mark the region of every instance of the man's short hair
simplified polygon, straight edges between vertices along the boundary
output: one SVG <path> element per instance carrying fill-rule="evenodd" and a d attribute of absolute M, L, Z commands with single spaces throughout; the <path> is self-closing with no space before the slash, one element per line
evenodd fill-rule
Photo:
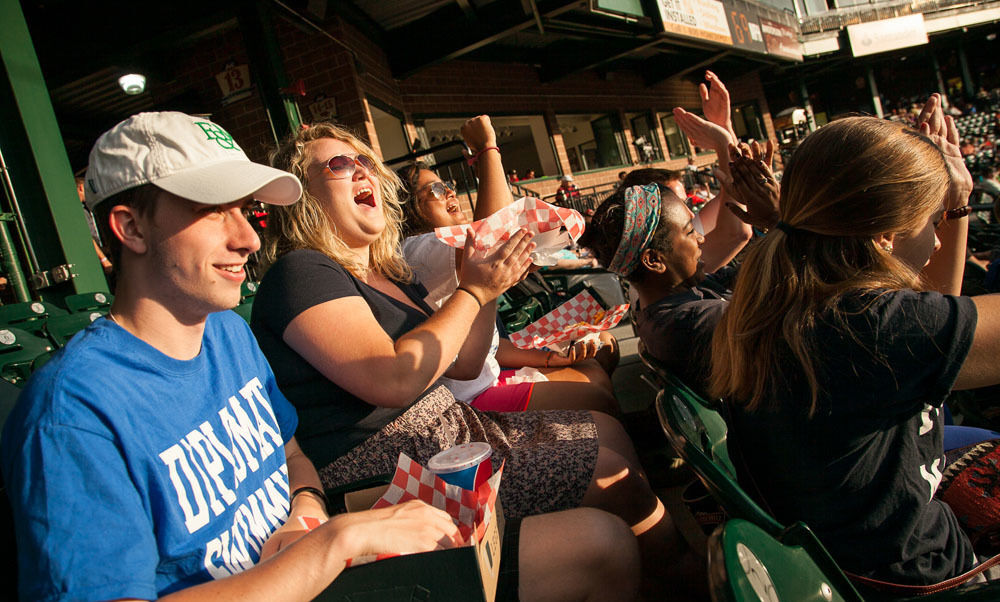
<path fill-rule="evenodd" d="M 114 206 L 123 205 L 135 209 L 138 214 L 142 216 L 154 213 L 156 201 L 162 191 L 161 189 L 152 184 L 143 184 L 120 192 L 105 199 L 96 205 L 93 210 L 94 219 L 104 247 L 103 251 L 108 256 L 112 263 L 113 275 L 117 277 L 122 255 L 122 243 L 110 229 L 109 219 L 111 210 Z"/>

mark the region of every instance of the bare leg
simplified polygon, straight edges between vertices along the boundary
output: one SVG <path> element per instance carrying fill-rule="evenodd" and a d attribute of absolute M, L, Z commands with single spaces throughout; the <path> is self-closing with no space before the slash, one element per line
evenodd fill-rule
<path fill-rule="evenodd" d="M 535 383 L 527 410 L 551 410 L 556 409 L 579 410 L 595 410 L 609 414 L 616 415 L 620 413 L 618 402 L 611 392 L 599 386 L 582 382 L 566 382 L 551 381 Z"/>
<path fill-rule="evenodd" d="M 627 601 L 636 599 L 639 585 L 639 550 L 635 537 L 620 518 L 593 508 L 580 508 L 572 510 L 528 517 L 523 520 L 519 551 L 519 597 L 524 602 L 547 601 Z"/>
<path fill-rule="evenodd" d="M 613 394 L 613 387 L 611 379 L 600 363 L 595 359 L 588 359 L 566 367 L 550 368 L 538 368 L 551 381 L 587 383 L 600 387 L 608 392 Z"/>
<path fill-rule="evenodd" d="M 582 501 L 582 505 L 596 507 L 610 512 L 624 519 L 638 539 L 643 564 L 643 590 L 650 593 L 671 591 L 674 599 L 682 599 L 692 582 L 705 581 L 704 566 L 698 575 L 698 565 L 693 568 L 684 556 L 692 552 L 675 527 L 663 504 L 652 491 L 643 473 L 633 446 L 621 425 L 610 416 L 592 412 L 597 426 L 600 445 L 594 476 Z"/>

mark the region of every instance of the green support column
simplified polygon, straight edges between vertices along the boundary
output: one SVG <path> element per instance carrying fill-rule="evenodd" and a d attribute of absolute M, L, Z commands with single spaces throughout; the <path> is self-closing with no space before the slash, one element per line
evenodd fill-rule
<path fill-rule="evenodd" d="M 301 124 L 301 117 L 296 102 L 279 91 L 288 85 L 282 57 L 276 38 L 270 12 L 270 2 L 263 0 L 244 0 L 237 3 L 238 20 L 249 59 L 251 72 L 268 115 L 275 140 L 281 141 Z"/>
<path fill-rule="evenodd" d="M 50 301 L 59 301 L 63 296 L 76 292 L 107 291 L 107 284 L 92 244 L 89 230 L 76 190 L 73 174 L 41 70 L 19 2 L 15 0 L 0 0 L 0 21 L 3 25 L 3 33 L 0 37 L 0 126 L 0 145 L 15 194 L 27 240 L 27 248 L 19 249 L 25 274 L 32 282 L 34 296 Z M 50 285 L 31 277 L 37 268 Z M 8 223 L 14 228 L 17 221 Z"/>
<path fill-rule="evenodd" d="M 961 70 L 963 85 L 963 95 L 967 100 L 971 100 L 975 99 L 976 89 L 969 66 L 967 56 L 964 47 L 964 39 L 960 39 L 959 43 L 958 52 Z"/>

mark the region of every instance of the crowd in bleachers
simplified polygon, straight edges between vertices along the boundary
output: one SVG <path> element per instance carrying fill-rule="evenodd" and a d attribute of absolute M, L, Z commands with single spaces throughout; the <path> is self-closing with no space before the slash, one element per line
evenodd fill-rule
<path fill-rule="evenodd" d="M 503 479 L 499 494 L 506 520 L 497 599 L 554 600 L 707 599 L 709 576 L 703 554 L 682 536 L 625 427 L 611 380 L 619 359 L 618 342 L 606 332 L 556 348 L 521 349 L 508 340 L 514 316 L 537 304 L 519 327 L 588 286 L 545 290 L 539 295 L 511 295 L 540 263 L 538 214 L 486 244 L 491 232 L 467 230 L 469 224 L 517 207 L 489 116 L 472 117 L 461 129 L 479 184 L 472 216 L 461 210 L 453 185 L 419 162 L 392 171 L 353 133 L 329 122 L 302 126 L 273 151 L 270 167 L 252 163 L 219 125 L 180 113 L 145 113 L 121 122 L 97 141 L 91 155 L 86 198 L 116 277 L 115 297 L 72 300 L 80 306 L 20 318 L 19 326 L 53 343 L 1 375 L 25 389 L 2 434 L 2 466 L 17 535 L 21 597 L 106 599 L 211 596 L 229 599 L 310 599 L 318 594 L 356 558 L 447 549 L 465 543 L 448 515 L 421 502 L 337 515 L 327 494 L 392 471 L 401 452 L 423 464 L 443 450 L 468 442 L 488 442 Z M 724 415 L 739 484 L 776 524 L 808 524 L 842 569 L 866 583 L 935 584 L 966 572 L 994 551 L 990 529 L 940 495 L 966 466 L 992 456 L 998 432 L 946 423 L 948 393 L 1000 384 L 1000 297 L 962 297 L 974 174 L 994 178 L 997 107 L 958 117 L 947 114 L 939 94 L 886 120 L 858 116 L 837 120 L 804 138 L 779 179 L 772 172 L 773 144 L 740 143 L 733 130 L 728 90 L 710 71 L 701 87 L 703 117 L 677 107 L 673 118 L 695 146 L 717 152 L 717 196 L 701 181 L 685 187 L 684 173 L 642 168 L 626 173 L 588 218 L 580 244 L 629 288 L 644 353 L 706 408 Z M 246 263 L 256 253 L 262 263 L 259 288 L 246 288 Z M 251 225 L 260 201 L 269 208 L 261 237 Z M 450 247 L 433 232 L 448 227 L 466 238 Z M 567 175 L 558 202 L 568 205 L 579 193 Z M 0 346 L 16 347 L 22 330 L 0 330 Z"/>

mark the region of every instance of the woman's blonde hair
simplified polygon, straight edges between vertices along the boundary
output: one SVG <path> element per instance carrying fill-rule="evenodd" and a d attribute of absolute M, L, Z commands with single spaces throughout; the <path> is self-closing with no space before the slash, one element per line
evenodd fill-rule
<path fill-rule="evenodd" d="M 935 211 L 940 211 L 950 183 L 942 153 L 928 138 L 899 124 L 870 117 L 850 117 L 828 124 L 806 138 L 790 160 L 781 183 L 780 219 L 791 228 L 773 230 L 749 248 L 729 306 L 714 334 L 709 394 L 741 402 L 750 410 L 772 406 L 777 387 L 796 371 L 802 371 L 811 390 L 810 415 L 817 410 L 818 387 L 811 335 L 821 314 L 844 323 L 845 314 L 837 310 L 839 300 L 849 292 L 920 287 L 919 273 L 878 246 L 875 239 L 882 234 L 910 234 L 924 227 Z"/>
<path fill-rule="evenodd" d="M 268 224 L 262 236 L 262 265 L 265 270 L 285 253 L 300 249 L 312 249 L 323 253 L 339 263 L 357 277 L 363 278 L 369 269 L 399 282 L 410 282 L 412 273 L 402 254 L 400 246 L 402 213 L 398 198 L 398 191 L 401 185 L 399 178 L 381 162 L 372 149 L 349 131 L 332 123 L 322 122 L 303 127 L 286 139 L 270 157 L 271 166 L 293 173 L 302 183 L 303 193 L 298 202 L 287 206 L 273 206 L 269 207 Z M 320 201 L 309 193 L 309 180 L 307 172 L 308 150 L 310 143 L 326 138 L 342 141 L 359 153 L 372 158 L 375 168 L 372 175 L 378 181 L 386 226 L 382 233 L 370 246 L 369 264 L 367 268 L 354 259 L 337 233 L 336 225 L 329 218 Z"/>

